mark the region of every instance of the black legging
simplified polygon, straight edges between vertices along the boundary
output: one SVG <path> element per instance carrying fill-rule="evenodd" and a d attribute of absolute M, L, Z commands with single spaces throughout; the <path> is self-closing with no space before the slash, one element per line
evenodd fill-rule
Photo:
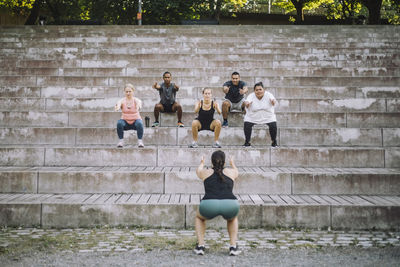
<path fill-rule="evenodd" d="M 255 124 L 256 123 L 246 122 L 245 120 L 244 125 L 244 131 L 246 143 L 250 143 L 252 131 L 252 129 Z M 277 131 L 277 123 L 275 122 L 267 123 L 267 125 L 268 125 L 271 138 L 271 139 L 274 143 L 276 141 Z"/>

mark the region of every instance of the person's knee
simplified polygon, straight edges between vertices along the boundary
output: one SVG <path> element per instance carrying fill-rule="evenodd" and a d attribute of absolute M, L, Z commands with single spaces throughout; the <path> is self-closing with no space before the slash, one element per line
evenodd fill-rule
<path fill-rule="evenodd" d="M 215 120 L 214 123 L 214 128 L 216 129 L 220 129 L 222 126 L 221 122 L 219 121 L 221 120 Z"/>
<path fill-rule="evenodd" d="M 230 103 L 228 101 L 224 101 L 222 104 L 223 109 L 224 108 L 228 108 L 229 110 L 230 106 Z"/>
<path fill-rule="evenodd" d="M 163 108 L 162 104 L 159 103 L 155 105 L 154 110 L 157 111 L 162 111 L 163 109 Z"/>
<path fill-rule="evenodd" d="M 125 125 L 124 121 L 121 119 L 119 120 L 118 120 L 117 124 L 117 128 L 123 128 Z"/>
<path fill-rule="evenodd" d="M 174 112 L 178 111 L 182 111 L 182 106 L 177 102 L 175 102 L 172 107 L 172 111 Z"/>

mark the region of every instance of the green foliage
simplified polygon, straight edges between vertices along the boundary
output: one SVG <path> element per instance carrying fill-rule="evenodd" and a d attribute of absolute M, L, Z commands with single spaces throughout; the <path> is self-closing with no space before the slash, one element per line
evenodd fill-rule
<path fill-rule="evenodd" d="M 381 18 L 386 19 L 387 19 L 390 24 L 400 25 L 400 0 L 383 0 L 381 14 Z"/>
<path fill-rule="evenodd" d="M 25 16 L 28 15 L 33 6 L 33 3 L 36 1 L 34 0 L 0 0 L 0 7 L 4 7 L 11 11 L 12 14 L 17 15 L 21 15 Z"/>

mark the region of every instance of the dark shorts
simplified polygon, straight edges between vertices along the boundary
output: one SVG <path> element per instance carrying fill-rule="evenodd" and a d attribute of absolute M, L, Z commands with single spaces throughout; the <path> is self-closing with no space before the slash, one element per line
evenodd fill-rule
<path fill-rule="evenodd" d="M 173 104 L 164 104 L 160 103 L 163 105 L 164 111 L 161 111 L 167 113 L 171 113 L 173 112 L 172 108 Z"/>
<path fill-rule="evenodd" d="M 214 119 L 210 122 L 206 121 L 202 121 L 197 118 L 194 119 L 199 121 L 201 125 L 201 129 L 199 131 L 207 130 L 210 131 L 214 132 L 214 130 L 211 130 L 210 127 L 212 123 L 214 120 Z"/>
<path fill-rule="evenodd" d="M 199 208 L 199 212 L 201 216 L 205 217 L 207 219 L 212 219 L 217 216 L 221 215 L 224 219 L 228 220 L 232 219 L 238 215 L 240 207 L 237 199 L 207 199 L 205 200 L 201 200 Z"/>

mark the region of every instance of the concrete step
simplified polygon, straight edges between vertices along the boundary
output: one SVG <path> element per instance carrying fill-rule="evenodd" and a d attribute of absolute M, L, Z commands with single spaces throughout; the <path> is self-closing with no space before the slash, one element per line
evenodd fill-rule
<path fill-rule="evenodd" d="M 310 66 L 309 68 L 298 67 L 288 68 L 241 68 L 240 74 L 247 77 L 252 76 L 272 76 L 295 77 L 299 76 L 318 77 L 335 77 L 339 76 L 348 77 L 395 76 L 400 76 L 400 67 L 390 67 L 386 68 L 380 67 L 373 67 L 365 68 L 353 67 L 343 68 Z M 7 76 L 17 74 L 24 76 L 34 75 L 55 76 L 84 76 L 88 77 L 107 76 L 122 76 L 126 75 L 130 77 L 154 77 L 155 80 L 159 79 L 159 76 L 166 70 L 162 68 L 122 68 L 103 68 L 99 67 L 89 68 L 38 68 L 29 67 L 31 68 L 9 66 L 0 70 L 0 75 Z M 232 68 L 223 67 L 217 70 L 206 68 L 171 68 L 167 69 L 176 77 L 195 76 L 217 76 L 224 77 L 232 71 Z"/>
<path fill-rule="evenodd" d="M 268 87 L 268 90 L 272 92 L 276 98 L 297 99 L 337 99 L 360 98 L 400 98 L 400 86 L 389 86 L 381 85 L 376 87 L 368 86 L 363 87 L 357 86 L 345 86 L 341 87 L 331 86 L 315 86 L 311 87 L 297 86 L 280 86 Z M 0 97 L 5 97 L 12 98 L 16 97 L 61 98 L 86 98 L 90 99 L 94 98 L 123 97 L 123 85 L 117 86 L 76 86 L 70 87 L 50 86 L 45 85 L 41 86 L 0 86 Z M 185 86 L 180 88 L 177 98 L 184 98 L 199 99 L 202 97 L 201 93 L 204 87 Z M 136 90 L 135 95 L 140 98 L 154 97 L 154 91 L 149 90 L 150 85 L 144 86 L 139 86 L 135 85 Z M 213 96 L 220 98 L 225 97 L 220 86 L 206 86 L 213 90 Z M 253 85 L 250 84 L 250 92 Z"/>
<path fill-rule="evenodd" d="M 140 225 L 150 227 L 159 227 L 176 228 L 193 227 L 196 211 L 201 198 L 201 194 L 0 194 L 0 225 L 5 226 L 33 226 L 65 228 L 84 227 L 92 227 L 102 225 Z M 347 229 L 359 230 L 372 228 L 386 230 L 399 229 L 400 221 L 400 197 L 395 195 L 387 196 L 350 195 L 343 196 L 331 195 L 241 194 L 237 194 L 241 206 L 239 216 L 240 226 L 249 228 L 258 227 L 293 227 L 316 228 Z M 225 227 L 224 221 L 220 218 L 209 223 L 213 227 Z"/>
<path fill-rule="evenodd" d="M 204 194 L 204 187 L 200 179 L 195 175 L 196 167 L 0 167 L 0 193 L 55 193 L 59 194 L 70 193 L 133 193 Z M 353 194 L 376 195 L 396 195 L 400 189 L 400 169 L 380 168 L 316 168 L 254 167 L 239 167 L 239 177 L 235 183 L 234 193 L 241 194 L 286 194 L 290 195 L 317 194 L 325 194 L 346 195 Z"/>
<path fill-rule="evenodd" d="M 151 78 L 145 77 L 142 78 L 136 77 L 117 76 L 113 77 L 96 77 L 74 76 L 16 76 L 0 76 L 0 81 L 3 86 L 51 86 L 60 87 L 64 86 L 68 87 L 79 86 L 101 86 L 99 87 L 111 86 L 116 87 L 131 83 L 138 86 L 149 86 L 161 79 L 158 77 Z M 251 77 L 242 77 L 242 80 L 247 82 L 251 86 L 257 82 L 262 81 L 266 87 L 286 87 L 305 86 L 314 87 L 323 86 L 327 84 L 339 87 L 349 86 L 378 87 L 382 85 L 396 87 L 400 82 L 400 77 L 339 77 L 278 77 L 255 76 Z M 221 86 L 225 80 L 218 76 L 209 80 L 202 77 L 176 77 L 175 82 L 181 86 L 188 87 L 195 85 L 197 87 L 214 87 Z"/>
<path fill-rule="evenodd" d="M 363 128 L 322 128 L 318 129 L 300 128 L 289 128 L 279 127 L 278 132 L 278 139 L 279 145 L 286 147 L 306 146 L 311 147 L 323 147 L 327 146 L 338 147 L 352 147 L 356 146 L 369 147 L 393 147 L 400 146 L 400 128 L 377 128 L 373 129 Z M 94 145 L 116 145 L 117 141 L 116 128 L 60 127 L 0 127 L 0 144 L 7 145 L 48 145 L 67 145 L 71 146 Z M 151 146 L 155 145 L 159 146 L 172 145 L 186 145 L 192 143 L 192 133 L 190 124 L 183 128 L 169 127 L 145 128 L 143 140 L 145 144 Z M 220 141 L 225 147 L 230 146 L 238 146 L 244 144 L 244 136 L 243 127 L 229 127 L 231 128 L 221 130 Z M 271 143 L 268 126 L 253 126 L 251 144 L 254 146 L 267 146 Z M 200 132 L 198 141 L 200 145 L 210 145 L 215 135 L 211 132 Z M 137 144 L 137 136 L 135 131 L 125 131 L 124 136 L 125 144 Z"/>
<path fill-rule="evenodd" d="M 400 100 L 396 98 L 383 99 L 369 98 L 358 98 L 336 99 L 287 99 L 277 98 L 278 102 L 275 110 L 277 113 L 288 112 L 321 112 L 332 113 L 347 112 L 345 113 L 374 112 L 380 113 L 385 112 L 400 112 Z M 17 97 L 13 98 L 5 97 L 0 97 L 0 110 L 5 111 L 75 111 L 109 111 L 113 110 L 115 105 L 122 97 L 92 98 L 35 98 Z M 142 107 L 141 112 L 153 112 L 155 103 L 159 103 L 160 98 L 154 89 L 152 98 L 141 98 L 142 102 Z M 194 110 L 195 103 L 199 99 L 177 97 L 177 100 L 181 105 L 184 112 L 190 111 Z M 214 99 L 221 108 L 224 98 L 219 97 Z"/>
<path fill-rule="evenodd" d="M 400 117 L 399 112 L 374 113 L 370 112 L 344 113 L 303 112 L 302 112 L 277 112 L 277 121 L 279 127 L 340 128 L 400 128 Z M 120 112 L 108 112 L 104 111 L 90 112 L 81 112 L 77 111 L 63 112 L 25 111 L 0 111 L 0 126 L 3 127 L 115 127 L 116 123 L 121 117 Z M 162 127 L 172 126 L 176 126 L 177 120 L 176 114 L 170 113 L 162 113 L 159 118 Z M 230 126 L 239 127 L 243 127 L 243 113 L 232 113 L 228 116 Z M 191 112 L 183 112 L 182 122 L 188 127 L 197 115 Z M 153 112 L 141 112 L 142 119 L 147 116 L 153 121 L 154 117 Z M 215 119 L 222 119 L 222 115 L 215 115 Z"/>
<path fill-rule="evenodd" d="M 0 150 L 0 166 L 21 166 L 25 167 L 34 166 L 86 167 L 90 166 L 97 167 L 103 166 L 108 167 L 133 167 L 137 166 L 158 167 L 172 166 L 177 167 L 192 167 L 197 166 L 200 155 L 209 154 L 216 149 L 211 148 L 212 141 L 209 146 L 193 149 L 186 146 L 172 146 L 168 147 L 160 146 L 147 146 L 143 148 L 138 148 L 134 145 L 129 145 L 121 149 L 114 146 L 84 146 L 76 147 L 54 146 L 1 145 Z M 301 167 L 306 168 L 310 167 L 367 168 L 400 168 L 400 148 L 396 147 L 379 148 L 369 147 L 340 148 L 336 147 L 281 147 L 277 148 L 261 147 L 244 148 L 240 147 L 225 147 L 224 151 L 235 158 L 238 166 L 243 167 Z"/>

